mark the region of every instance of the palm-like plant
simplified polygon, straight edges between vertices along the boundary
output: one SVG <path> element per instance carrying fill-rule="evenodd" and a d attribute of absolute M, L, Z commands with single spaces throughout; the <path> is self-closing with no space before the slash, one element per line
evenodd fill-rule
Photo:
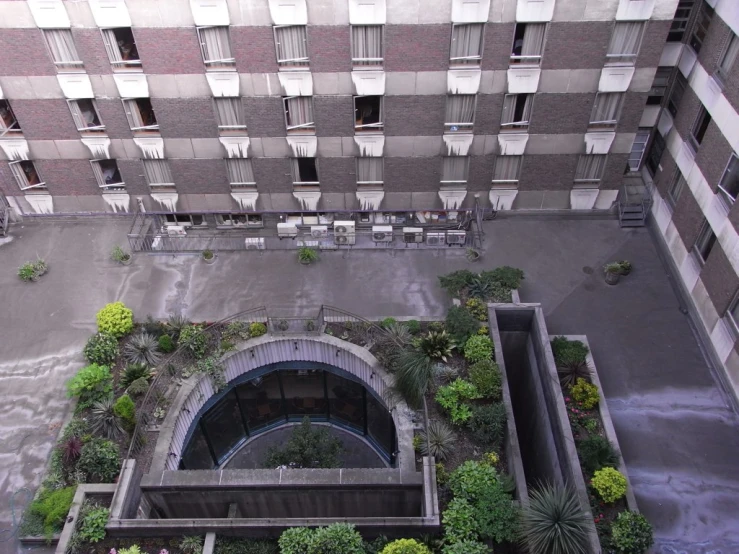
<path fill-rule="evenodd" d="M 586 554 L 588 545 L 588 516 L 582 508 L 576 493 L 569 487 L 558 486 L 551 483 L 544 483 L 529 492 L 529 507 L 524 510 L 522 521 L 522 540 L 532 554 Z"/>
<path fill-rule="evenodd" d="M 395 383 L 394 387 L 410 406 L 416 408 L 421 405 L 434 375 L 434 361 L 421 350 L 409 348 L 401 350 L 393 357 L 392 366 L 395 370 Z"/>
<path fill-rule="evenodd" d="M 447 331 L 436 332 L 432 331 L 420 338 L 418 344 L 420 350 L 429 358 L 433 360 L 440 360 L 447 362 L 455 346 L 452 341 Z"/>
<path fill-rule="evenodd" d="M 578 378 L 582 378 L 589 382 L 591 374 L 591 370 L 586 360 L 566 360 L 557 367 L 558 374 L 561 385 L 566 388 L 573 386 L 576 382 Z"/>
<path fill-rule="evenodd" d="M 457 439 L 455 431 L 442 421 L 436 420 L 428 422 L 428 428 L 423 434 L 424 440 L 421 444 L 421 453 L 426 456 L 434 456 L 437 460 L 442 461 L 446 459 L 453 449 Z"/>
<path fill-rule="evenodd" d="M 385 331 L 389 339 L 390 339 L 398 345 L 403 346 L 410 344 L 413 338 L 407 325 L 400 322 L 393 322 L 385 327 Z"/>
<path fill-rule="evenodd" d="M 158 339 L 153 335 L 143 332 L 135 336 L 124 346 L 123 353 L 124 357 L 129 363 L 144 364 L 151 366 L 156 366 L 160 360 L 161 356 L 159 349 Z"/>
<path fill-rule="evenodd" d="M 146 364 L 138 363 L 134 363 L 128 365 L 121 377 L 121 385 L 125 387 L 129 386 L 138 379 L 143 378 L 148 381 L 151 376 L 151 373 Z"/>
<path fill-rule="evenodd" d="M 179 337 L 179 334 L 182 329 L 190 324 L 190 321 L 185 317 L 181 315 L 170 315 L 167 321 L 167 326 L 170 328 L 175 339 Z"/>
<path fill-rule="evenodd" d="M 114 409 L 115 400 L 111 397 L 94 403 L 91 409 L 90 424 L 91 431 L 96 434 L 100 434 L 109 439 L 115 439 L 123 434 L 123 429 L 121 421 Z"/>

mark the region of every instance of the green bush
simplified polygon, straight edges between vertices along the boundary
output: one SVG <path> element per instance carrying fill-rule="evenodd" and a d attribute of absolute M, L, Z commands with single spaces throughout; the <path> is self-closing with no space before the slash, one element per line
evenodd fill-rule
<path fill-rule="evenodd" d="M 491 464 L 473 460 L 467 460 L 450 474 L 449 483 L 450 488 L 455 497 L 460 497 L 471 501 L 475 500 L 488 489 L 495 486 L 498 480 L 498 472 Z"/>
<path fill-rule="evenodd" d="M 465 540 L 444 545 L 442 549 L 442 554 L 490 554 L 493 552 L 485 544 L 477 541 Z"/>
<path fill-rule="evenodd" d="M 145 554 L 147 553 L 143 553 L 138 545 L 135 544 L 127 548 L 122 548 L 118 550 L 118 554 Z"/>
<path fill-rule="evenodd" d="M 79 460 L 77 464 L 77 469 L 85 474 L 86 478 L 86 482 L 95 483 L 112 483 L 119 472 L 120 468 L 120 462 L 118 446 L 114 443 L 106 439 L 93 438 L 83 446 Z"/>
<path fill-rule="evenodd" d="M 168 334 L 164 334 L 159 337 L 158 342 L 159 350 L 165 354 L 174 352 L 176 345 L 172 338 Z"/>
<path fill-rule="evenodd" d="M 449 333 L 456 342 L 461 345 L 465 343 L 472 336 L 476 334 L 479 328 L 479 323 L 471 313 L 466 308 L 458 306 L 452 306 L 449 310 L 446 317 L 446 328 Z"/>
<path fill-rule="evenodd" d="M 126 391 L 130 396 L 137 397 L 143 395 L 148 391 L 149 385 L 148 379 L 142 377 L 135 380 L 127 387 Z"/>
<path fill-rule="evenodd" d="M 472 383 L 459 378 L 456 378 L 451 384 L 440 387 L 436 394 L 435 399 L 449 414 L 453 423 L 460 424 L 467 422 L 470 418 L 472 414 L 472 409 L 468 401 L 480 398 L 480 393 Z"/>
<path fill-rule="evenodd" d="M 408 330 L 411 334 L 415 335 L 421 332 L 421 325 L 419 321 L 415 320 L 410 320 L 406 322 L 406 326 Z"/>
<path fill-rule="evenodd" d="M 179 545 L 180 550 L 185 554 L 200 554 L 203 549 L 203 537 L 199 536 L 184 536 L 180 542 Z"/>
<path fill-rule="evenodd" d="M 439 276 L 440 285 L 442 289 L 445 289 L 452 297 L 458 297 L 463 290 L 470 285 L 475 277 L 475 274 L 468 270 L 459 270 L 443 276 Z"/>
<path fill-rule="evenodd" d="M 590 474 L 605 467 L 611 467 L 616 468 L 619 463 L 618 453 L 610 442 L 605 438 L 598 435 L 590 435 L 576 444 L 582 467 L 586 473 Z"/>
<path fill-rule="evenodd" d="M 502 376 L 499 366 L 491 360 L 482 360 L 469 367 L 469 373 L 471 382 L 475 385 L 482 397 L 494 400 L 500 400 L 502 396 Z"/>
<path fill-rule="evenodd" d="M 575 383 L 570 389 L 570 394 L 575 401 L 581 403 L 583 408 L 589 410 L 598 405 L 600 397 L 597 386 L 588 382 L 582 378 L 578 378 Z"/>
<path fill-rule="evenodd" d="M 494 358 L 494 346 L 492 341 L 488 336 L 474 335 L 467 340 L 464 347 L 464 356 L 467 361 L 473 363 Z"/>
<path fill-rule="evenodd" d="M 505 433 L 507 422 L 507 418 L 505 406 L 502 402 L 496 402 L 491 404 L 474 406 L 469 421 L 469 425 L 473 438 L 486 447 L 490 446 L 498 448 L 502 443 Z"/>
<path fill-rule="evenodd" d="M 107 333 L 117 338 L 121 338 L 131 332 L 134 326 L 132 310 L 126 307 L 123 302 L 115 302 L 108 304 L 97 313 L 96 318 L 99 332 L 103 333 Z"/>
<path fill-rule="evenodd" d="M 269 449 L 263 466 L 267 468 L 275 468 L 281 466 L 285 466 L 297 468 L 333 468 L 339 466 L 339 455 L 343 449 L 341 441 L 329 433 L 325 427 L 312 427 L 310 419 L 306 416 L 298 427 L 295 427 L 283 448 L 273 447 Z"/>
<path fill-rule="evenodd" d="M 645 554 L 653 544 L 653 534 L 652 527 L 645 517 L 639 513 L 627 511 L 619 513 L 611 528 L 612 534 L 611 538 L 613 546 L 619 554 Z"/>
<path fill-rule="evenodd" d="M 107 366 L 112 366 L 115 362 L 118 352 L 118 340 L 112 335 L 104 333 L 96 333 L 89 338 L 83 351 L 85 357 L 89 363 Z"/>
<path fill-rule="evenodd" d="M 124 394 L 116 400 L 113 409 L 115 414 L 122 420 L 124 428 L 130 431 L 132 431 L 136 424 L 135 413 L 135 405 L 129 394 Z"/>
<path fill-rule="evenodd" d="M 80 538 L 84 541 L 90 543 L 96 543 L 105 539 L 106 533 L 105 529 L 109 516 L 109 509 L 102 507 L 97 507 L 86 505 L 82 507 L 77 532 Z"/>
<path fill-rule="evenodd" d="M 142 378 L 148 381 L 151 375 L 149 368 L 144 364 L 129 364 L 124 371 L 123 375 L 121 377 L 121 385 L 126 388 L 136 380 Z"/>
<path fill-rule="evenodd" d="M 463 498 L 453 498 L 449 503 L 447 509 L 442 512 L 442 519 L 445 535 L 445 540 L 451 543 L 468 540 L 476 540 L 479 536 L 479 530 L 475 515 L 475 509 L 469 501 Z"/>
<path fill-rule="evenodd" d="M 357 532 L 352 524 L 337 523 L 326 527 L 311 529 L 300 527 L 289 528 L 283 532 L 278 541 L 281 554 L 365 554 L 361 535 Z"/>
<path fill-rule="evenodd" d="M 49 537 L 55 533 L 61 531 L 72 503 L 76 490 L 76 485 L 51 491 L 43 489 L 38 498 L 31 503 L 29 507 L 29 511 L 43 519 L 43 527 L 45 536 Z"/>
<path fill-rule="evenodd" d="M 229 323 L 228 324 L 222 334 L 222 339 L 226 341 L 233 342 L 246 340 L 250 338 L 249 325 L 245 322 L 236 320 Z"/>
<path fill-rule="evenodd" d="M 388 317 L 383 319 L 380 323 L 381 327 L 386 329 L 392 325 L 396 324 L 397 320 L 396 319 L 391 317 Z"/>
<path fill-rule="evenodd" d="M 524 280 L 524 273 L 522 270 L 508 266 L 501 266 L 490 271 L 485 271 L 480 274 L 481 279 L 498 283 L 509 290 L 518 289 L 522 280 Z"/>
<path fill-rule="evenodd" d="M 205 357 L 207 348 L 207 337 L 203 331 L 203 326 L 196 324 L 190 324 L 183 327 L 180 332 L 179 343 L 187 348 L 192 355 L 198 359 Z"/>
<path fill-rule="evenodd" d="M 610 467 L 606 467 L 594 472 L 593 478 L 591 480 L 591 484 L 603 501 L 607 503 L 612 503 L 623 497 L 626 493 L 627 487 L 627 481 L 623 474 L 614 468 Z"/>
<path fill-rule="evenodd" d="M 585 344 L 580 341 L 571 341 L 562 336 L 558 336 L 551 340 L 551 345 L 556 365 L 559 366 L 572 362 L 585 362 L 589 349 Z"/>
<path fill-rule="evenodd" d="M 488 308 L 486 303 L 476 298 L 470 298 L 465 304 L 468 311 L 479 321 L 484 322 L 488 322 Z"/>
<path fill-rule="evenodd" d="M 215 545 L 214 554 L 278 554 L 279 552 L 277 541 L 265 539 L 253 539 L 225 537 L 221 535 L 217 535 Z"/>
<path fill-rule="evenodd" d="M 398 539 L 386 545 L 380 554 L 431 554 L 431 551 L 423 544 L 413 539 Z"/>
<path fill-rule="evenodd" d="M 427 334 L 416 340 L 419 350 L 423 352 L 426 356 L 432 360 L 440 360 L 447 362 L 455 346 L 452 341 L 447 331 L 438 332 L 430 331 Z"/>
<path fill-rule="evenodd" d="M 108 367 L 95 364 L 91 364 L 79 370 L 75 376 L 68 380 L 66 384 L 68 395 L 69 397 L 79 397 L 78 410 L 84 409 L 90 406 L 95 402 L 100 401 L 106 398 L 111 394 L 113 385 L 113 379 Z"/>
<path fill-rule="evenodd" d="M 249 333 L 252 338 L 261 336 L 267 333 L 267 328 L 265 324 L 258 322 L 254 322 L 249 327 Z"/>

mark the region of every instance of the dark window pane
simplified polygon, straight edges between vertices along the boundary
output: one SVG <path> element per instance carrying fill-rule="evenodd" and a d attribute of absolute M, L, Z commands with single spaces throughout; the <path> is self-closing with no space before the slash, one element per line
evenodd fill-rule
<path fill-rule="evenodd" d="M 234 392 L 230 391 L 227 395 L 218 402 L 215 406 L 205 413 L 202 419 L 204 427 L 219 462 L 242 440 L 247 437 L 242 422 L 238 404 Z"/>
<path fill-rule="evenodd" d="M 315 158 L 296 158 L 298 166 L 300 181 L 303 182 L 318 182 L 318 177 Z"/>
<path fill-rule="evenodd" d="M 363 385 L 331 373 L 327 372 L 326 375 L 331 420 L 336 420 L 364 432 L 364 425 Z"/>
<path fill-rule="evenodd" d="M 282 408 L 282 399 L 277 372 L 273 372 L 251 380 L 239 386 L 237 392 L 243 411 L 246 415 L 250 434 L 260 429 L 279 421 L 285 420 Z"/>
<path fill-rule="evenodd" d="M 385 452 L 387 456 L 391 456 L 395 449 L 395 442 L 394 423 L 390 413 L 381 402 L 374 397 L 368 390 L 367 393 L 367 419 L 368 435 L 376 444 L 379 448 Z"/>
<path fill-rule="evenodd" d="M 323 370 L 285 370 L 280 372 L 288 417 L 301 418 L 307 415 L 317 417 L 326 417 L 327 404 L 325 398 Z"/>
<path fill-rule="evenodd" d="M 184 469 L 196 470 L 197 469 L 212 469 L 215 465 L 210 452 L 208 445 L 199 425 L 197 425 L 193 434 L 182 457 L 181 462 Z"/>
<path fill-rule="evenodd" d="M 662 156 L 665 148 L 665 142 L 662 136 L 659 132 L 655 132 L 654 138 L 650 147 L 646 162 L 646 166 L 652 176 L 656 174 Z"/>

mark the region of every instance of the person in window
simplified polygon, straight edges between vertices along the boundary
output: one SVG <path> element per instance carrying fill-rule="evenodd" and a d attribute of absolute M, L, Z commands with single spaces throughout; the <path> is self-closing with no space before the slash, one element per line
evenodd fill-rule
<path fill-rule="evenodd" d="M 20 128 L 9 106 L 5 105 L 0 105 L 0 117 L 3 122 L 3 126 L 7 129 L 18 129 Z"/>
<path fill-rule="evenodd" d="M 122 60 L 139 60 L 139 56 L 136 47 L 135 43 L 128 42 L 124 39 L 118 39 L 118 44 L 121 54 Z"/>

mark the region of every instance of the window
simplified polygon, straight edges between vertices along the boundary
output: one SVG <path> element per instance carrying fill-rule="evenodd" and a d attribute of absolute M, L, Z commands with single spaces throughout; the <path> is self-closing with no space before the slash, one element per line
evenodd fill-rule
<path fill-rule="evenodd" d="M 75 46 L 70 29 L 55 29 L 53 30 L 44 30 L 43 33 L 50 55 L 58 70 L 62 71 L 79 70 L 83 68 L 83 63 L 80 59 Z"/>
<path fill-rule="evenodd" d="M 111 63 L 115 69 L 138 68 L 141 66 L 141 61 L 135 42 L 131 28 L 125 27 L 124 28 L 106 29 L 102 29 L 101 31 L 105 48 Z"/>
<path fill-rule="evenodd" d="M 159 127 L 151 102 L 149 98 L 137 98 L 135 99 L 126 99 L 122 100 L 124 108 L 128 121 L 131 130 L 136 131 L 158 131 Z"/>
<path fill-rule="evenodd" d="M 622 104 L 623 98 L 623 93 L 597 93 L 590 119 L 589 127 L 608 128 L 616 127 Z"/>
<path fill-rule="evenodd" d="M 221 69 L 231 67 L 235 64 L 235 60 L 233 56 L 229 39 L 229 29 L 225 26 L 219 26 L 215 27 L 198 27 L 197 30 L 200 43 L 203 60 L 208 69 Z"/>
<path fill-rule="evenodd" d="M 317 162 L 315 158 L 303 157 L 305 158 L 291 158 L 291 167 L 293 182 L 295 184 L 308 184 L 317 185 L 319 181 L 317 169 Z"/>
<path fill-rule="evenodd" d="M 180 225 L 202 227 L 207 227 L 207 222 L 203 214 L 165 214 L 165 225 Z"/>
<path fill-rule="evenodd" d="M 384 55 L 383 54 L 383 27 L 379 25 L 366 26 L 358 25 L 353 25 L 351 28 L 352 63 L 355 68 L 375 68 L 382 67 Z"/>
<path fill-rule="evenodd" d="M 691 132 L 688 138 L 689 143 L 695 152 L 697 151 L 705 136 L 706 131 L 711 121 L 711 116 L 702 105 L 691 130 Z"/>
<path fill-rule="evenodd" d="M 354 96 L 355 112 L 355 132 L 378 131 L 383 131 L 382 104 L 382 96 Z"/>
<path fill-rule="evenodd" d="M 446 100 L 445 127 L 445 132 L 471 132 L 473 128 L 476 102 L 476 95 L 449 95 Z"/>
<path fill-rule="evenodd" d="M 721 179 L 719 183 L 718 189 L 723 199 L 729 206 L 734 204 L 739 193 L 739 159 L 736 154 L 732 154 L 732 155 Z"/>
<path fill-rule="evenodd" d="M 37 189 L 46 189 L 46 183 L 41 180 L 33 162 L 29 160 L 24 160 L 22 161 L 15 161 L 9 163 L 10 168 L 21 190 Z"/>
<path fill-rule="evenodd" d="M 632 65 L 634 64 L 639 51 L 644 26 L 644 22 L 616 22 L 608 49 L 607 56 L 607 62 L 612 63 L 627 64 Z"/>
<path fill-rule="evenodd" d="M 659 67 L 656 72 L 655 77 L 646 102 L 647 105 L 661 105 L 663 99 L 666 93 L 667 88 L 672 71 L 672 67 Z"/>
<path fill-rule="evenodd" d="M 288 132 L 308 132 L 315 131 L 315 124 L 313 116 L 313 110 L 312 97 L 308 96 L 296 96 L 283 98 L 285 112 L 286 126 Z"/>
<path fill-rule="evenodd" d="M 254 188 L 256 185 L 252 167 L 251 160 L 244 158 L 231 158 L 225 160 L 230 184 L 232 188 Z"/>
<path fill-rule="evenodd" d="M 639 129 L 636 134 L 634 141 L 632 145 L 628 160 L 628 166 L 630 171 L 634 172 L 639 171 L 646 147 L 648 141 L 650 136 L 650 129 Z"/>
<path fill-rule="evenodd" d="M 384 180 L 383 165 L 383 157 L 359 157 L 356 159 L 357 163 L 357 185 L 382 186 Z"/>
<path fill-rule="evenodd" d="M 115 160 L 91 160 L 92 169 L 98 183 L 99 187 L 105 190 L 121 190 L 125 188 L 125 184 L 123 181 Z"/>
<path fill-rule="evenodd" d="M 8 101 L 0 99 L 0 137 L 8 133 L 21 133 L 21 128 Z"/>
<path fill-rule="evenodd" d="M 687 87 L 687 81 L 683 75 L 678 71 L 671 89 L 667 104 L 668 111 L 675 117 L 677 113 L 681 100 Z"/>
<path fill-rule="evenodd" d="M 442 158 L 442 171 L 441 184 L 465 184 L 468 178 L 469 162 L 469 156 L 447 156 Z"/>
<path fill-rule="evenodd" d="M 666 146 L 665 140 L 661 134 L 662 133 L 656 132 L 653 139 L 647 155 L 646 163 L 645 165 L 653 178 L 660 166 L 660 162 Z"/>
<path fill-rule="evenodd" d="M 262 227 L 263 223 L 262 216 L 257 214 L 216 214 L 215 218 L 218 226 L 241 226 Z"/>
<path fill-rule="evenodd" d="M 482 58 L 483 32 L 484 24 L 454 24 L 452 31 L 452 37 L 450 53 L 450 61 L 451 65 L 470 65 L 479 66 Z"/>
<path fill-rule="evenodd" d="M 705 0 L 701 4 L 700 9 L 693 28 L 689 43 L 696 53 L 699 53 L 707 34 L 714 12 L 710 5 Z"/>
<path fill-rule="evenodd" d="M 728 318 L 735 335 L 739 333 L 739 295 L 733 301 L 730 306 L 726 314 Z"/>
<path fill-rule="evenodd" d="M 682 42 L 687 29 L 693 7 L 694 7 L 695 0 L 680 0 L 677 7 L 667 38 L 667 42 Z"/>
<path fill-rule="evenodd" d="M 668 201 L 674 208 L 677 204 L 680 196 L 683 189 L 686 184 L 684 177 L 678 168 L 675 173 L 675 174 L 668 190 Z"/>
<path fill-rule="evenodd" d="M 69 108 L 78 131 L 104 131 L 105 127 L 102 122 L 96 109 L 95 102 L 91 99 L 80 99 L 76 100 L 67 100 Z"/>
<path fill-rule="evenodd" d="M 716 242 L 716 236 L 707 220 L 704 218 L 702 227 L 694 246 L 694 251 L 702 265 L 706 262 Z"/>
<path fill-rule="evenodd" d="M 727 44 L 722 53 L 716 70 L 716 74 L 723 82 L 727 79 L 730 71 L 736 60 L 739 54 L 739 37 L 731 31 L 730 37 Z"/>
<path fill-rule="evenodd" d="M 607 155 L 603 155 L 583 154 L 585 155 L 580 155 L 575 175 L 575 182 L 588 183 L 597 182 L 601 180 L 606 164 Z"/>
<path fill-rule="evenodd" d="M 539 65 L 543 53 L 546 24 L 542 23 L 517 23 L 514 32 L 514 38 L 510 63 L 513 64 L 530 64 Z"/>
<path fill-rule="evenodd" d="M 504 100 L 502 113 L 501 126 L 505 130 L 515 130 L 528 129 L 529 121 L 531 115 L 533 100 L 533 94 L 506 94 Z"/>
<path fill-rule="evenodd" d="M 496 157 L 493 178 L 493 183 L 505 183 L 514 184 L 518 182 L 522 163 L 523 156 L 505 156 L 501 155 Z"/>
<path fill-rule="evenodd" d="M 240 98 L 235 98 L 228 97 L 224 98 L 214 98 L 215 112 L 219 130 L 224 131 L 242 130 L 246 129 L 242 104 Z"/>
<path fill-rule="evenodd" d="M 306 26 L 301 25 L 297 26 L 278 26 L 274 27 L 275 42 L 277 55 L 277 61 L 280 66 L 285 67 L 304 67 L 309 65 L 306 32 Z"/>
<path fill-rule="evenodd" d="M 174 189 L 174 181 L 169 164 L 167 160 L 142 160 L 145 177 L 149 186 L 157 190 Z"/>

